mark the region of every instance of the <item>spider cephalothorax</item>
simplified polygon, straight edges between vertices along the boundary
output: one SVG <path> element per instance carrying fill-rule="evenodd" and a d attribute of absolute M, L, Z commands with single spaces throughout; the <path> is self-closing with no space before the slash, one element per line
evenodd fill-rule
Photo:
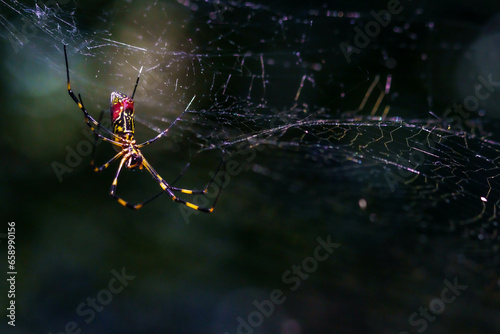
<path fill-rule="evenodd" d="M 125 165 L 128 169 L 135 169 L 137 168 L 142 169 L 143 167 L 143 157 L 140 151 L 137 150 L 133 147 L 129 147 L 129 151 L 127 161 Z"/>

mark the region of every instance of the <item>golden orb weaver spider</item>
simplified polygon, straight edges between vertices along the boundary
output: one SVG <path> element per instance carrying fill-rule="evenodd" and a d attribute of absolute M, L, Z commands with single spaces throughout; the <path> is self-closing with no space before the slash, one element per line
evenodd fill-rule
<path fill-rule="evenodd" d="M 103 113 L 102 111 L 98 122 L 87 112 L 79 93 L 77 98 L 71 89 L 66 45 L 64 45 L 64 49 L 67 77 L 67 87 L 69 95 L 82 111 L 83 111 L 86 123 L 94 133 L 96 141 L 93 146 L 91 165 L 97 173 L 104 170 L 112 163 L 121 158 L 119 166 L 112 183 L 110 190 L 110 195 L 122 205 L 135 210 L 139 209 L 162 194 L 167 193 L 173 201 L 183 204 L 190 208 L 203 212 L 209 213 L 213 212 L 216 203 L 220 194 L 222 187 L 220 184 L 214 201 L 211 207 L 201 207 L 192 203 L 175 196 L 174 192 L 179 192 L 192 195 L 205 195 L 213 182 L 221 167 L 224 161 L 222 159 L 216 172 L 205 188 L 204 190 L 184 189 L 171 186 L 161 177 L 145 158 L 139 149 L 156 141 L 167 134 L 169 130 L 183 115 L 188 109 L 195 97 L 195 95 L 184 111 L 171 123 L 167 129 L 160 133 L 155 137 L 140 144 L 135 142 L 134 105 L 133 100 L 139 80 L 142 69 L 139 72 L 131 98 L 119 92 L 112 92 L 110 98 L 110 109 L 113 131 L 101 126 Z M 116 190 L 120 173 L 123 167 L 133 170 L 145 168 L 149 173 L 159 184 L 163 191 L 143 202 L 138 204 L 131 204 L 116 195 Z M 96 143 L 99 138 L 115 146 L 118 153 L 102 166 L 98 167 L 94 163 L 96 147 Z M 189 165 L 188 163 L 174 183 L 183 175 L 184 171 Z M 101 128 L 110 138 L 98 133 Z"/>

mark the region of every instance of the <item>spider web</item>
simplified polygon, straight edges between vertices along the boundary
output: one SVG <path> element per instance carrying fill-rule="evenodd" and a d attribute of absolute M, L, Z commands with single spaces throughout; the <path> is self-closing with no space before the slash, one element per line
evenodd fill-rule
<path fill-rule="evenodd" d="M 391 21 L 358 52 L 353 52 L 357 31 L 373 21 L 372 4 L 360 3 L 354 8 L 349 2 L 296 4 L 289 2 L 267 4 L 263 1 L 180 1 L 123 1 L 97 9 L 70 1 L 24 3 L 17 1 L 2 1 L 0 16 L 3 35 L 16 50 L 33 49 L 34 61 L 58 71 L 63 79 L 62 44 L 68 45 L 73 81 L 89 110 L 106 110 L 110 91 L 131 93 L 139 68 L 143 68 L 136 96 L 137 120 L 151 132 L 161 133 L 194 99 L 187 112 L 172 130 L 169 140 L 180 145 L 188 145 L 191 152 L 224 148 L 228 156 L 237 156 L 243 147 L 257 150 L 264 160 L 248 162 L 248 170 L 302 190 L 319 175 L 329 182 L 315 182 L 314 192 L 328 194 L 334 201 L 339 198 L 339 190 L 365 198 L 373 191 L 386 202 L 402 197 L 405 208 L 403 213 L 422 227 L 463 233 L 467 237 L 485 242 L 488 248 L 497 242 L 500 168 L 498 162 L 500 145 L 495 136 L 495 119 L 499 104 L 498 31 L 495 19 L 482 26 L 458 20 L 452 16 L 436 21 L 427 9 L 413 3 L 405 3 L 403 13 L 392 17 Z M 472 108 L 470 104 L 478 89 L 489 95 Z"/>

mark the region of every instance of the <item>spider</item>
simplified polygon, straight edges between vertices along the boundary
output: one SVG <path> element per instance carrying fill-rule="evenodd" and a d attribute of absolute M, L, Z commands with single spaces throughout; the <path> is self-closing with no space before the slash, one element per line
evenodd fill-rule
<path fill-rule="evenodd" d="M 65 44 L 64 49 L 67 77 L 67 87 L 69 95 L 82 111 L 83 111 L 86 123 L 94 133 L 96 142 L 94 143 L 91 164 L 95 172 L 100 172 L 106 169 L 111 164 L 121 158 L 119 165 L 110 189 L 110 195 L 122 205 L 135 210 L 139 209 L 162 194 L 167 193 L 173 201 L 183 204 L 190 208 L 203 212 L 209 213 L 213 212 L 216 203 L 220 194 L 222 186 L 219 186 L 219 190 L 211 207 L 201 207 L 176 196 L 173 192 L 178 192 L 191 195 L 205 195 L 208 189 L 214 180 L 220 169 L 223 163 L 223 159 L 216 172 L 204 190 L 199 190 L 178 188 L 168 184 L 156 171 L 145 158 L 141 152 L 140 149 L 158 140 L 167 134 L 169 130 L 183 115 L 188 109 L 195 97 L 195 95 L 186 108 L 167 129 L 160 133 L 155 137 L 140 144 L 137 144 L 134 136 L 135 131 L 134 112 L 134 97 L 142 69 L 142 66 L 137 78 L 132 95 L 129 97 L 122 93 L 116 92 L 112 92 L 110 98 L 110 111 L 113 131 L 101 126 L 103 113 L 102 111 L 98 122 L 93 118 L 85 108 L 80 94 L 76 97 L 71 88 L 70 82 L 68 60 Z M 148 200 L 138 204 L 132 204 L 124 200 L 116 195 L 118 179 L 123 167 L 132 170 L 144 168 L 159 184 L 162 189 L 162 191 Z M 96 147 L 96 143 L 99 138 L 113 145 L 118 152 L 114 157 L 98 168 L 94 162 Z M 174 183 L 182 176 L 185 170 L 189 165 L 188 163 Z M 102 129 L 109 137 L 103 135 L 98 132 Z"/>

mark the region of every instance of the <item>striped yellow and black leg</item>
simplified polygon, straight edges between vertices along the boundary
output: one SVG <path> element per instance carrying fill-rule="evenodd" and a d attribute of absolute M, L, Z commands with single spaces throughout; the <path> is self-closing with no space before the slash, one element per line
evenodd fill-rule
<path fill-rule="evenodd" d="M 182 178 L 182 177 L 187 169 L 190 165 L 188 162 L 179 175 L 171 184 L 170 189 L 174 191 L 179 191 L 183 193 L 195 195 L 203 195 L 207 193 L 208 189 L 214 182 L 216 177 L 219 173 L 222 167 L 225 166 L 225 161 L 222 159 L 215 173 L 214 173 L 212 178 L 205 187 L 204 190 L 187 189 L 175 187 L 173 185 Z M 221 189 L 221 185 L 219 185 L 219 193 Z"/>
<path fill-rule="evenodd" d="M 99 138 L 99 132 L 101 128 L 101 122 L 103 117 L 104 111 L 101 111 L 99 119 L 97 128 L 94 132 L 95 136 L 93 145 L 92 150 L 91 160 L 90 164 L 94 171 L 96 172 L 100 172 L 107 168 L 110 164 L 120 157 L 124 152 L 122 151 L 120 152 L 107 162 L 100 167 L 96 167 L 95 160 L 97 149 L 98 142 Z"/>
<path fill-rule="evenodd" d="M 125 151 L 123 150 L 119 152 L 112 158 L 107 162 L 101 166 L 100 167 L 96 167 L 94 159 L 94 157 L 92 158 L 91 163 L 91 167 L 92 167 L 94 172 L 101 172 L 107 168 L 109 167 L 109 165 L 115 161 L 123 155 Z"/>
<path fill-rule="evenodd" d="M 188 189 L 173 187 L 168 188 L 173 191 L 176 191 L 191 195 L 205 195 L 207 192 L 208 187 L 203 190 L 192 189 Z"/>
<path fill-rule="evenodd" d="M 144 158 L 143 164 L 147 171 L 156 179 L 160 186 L 171 198 L 175 202 L 183 204 L 192 209 L 197 210 L 203 212 L 209 213 L 213 212 L 216 203 L 221 191 L 220 187 L 216 198 L 211 207 L 202 207 L 178 197 L 172 191 L 179 191 L 183 193 L 196 195 L 197 194 L 202 195 L 206 193 L 206 190 L 194 190 L 171 187 L 155 170 Z M 155 198 L 161 194 L 161 193 L 153 197 Z"/>
<path fill-rule="evenodd" d="M 190 163 L 187 163 L 186 165 L 178 176 L 171 184 L 169 188 L 170 190 L 175 191 L 179 191 L 183 193 L 195 195 L 201 195 L 206 194 L 207 190 L 210 185 L 212 181 L 211 180 L 207 186 L 204 190 L 196 190 L 186 189 L 175 187 L 173 185 L 180 180 L 183 176 L 185 172 L 190 165 Z M 214 179 L 213 177 L 212 180 Z"/>
<path fill-rule="evenodd" d="M 202 207 L 195 205 L 180 198 L 176 197 L 171 194 L 172 199 L 177 202 L 181 203 L 193 209 L 203 212 L 211 213 L 214 209 L 219 197 L 222 190 L 223 185 L 219 183 L 217 194 L 210 208 Z M 206 195 L 208 190 L 212 183 L 218 184 L 214 180 L 224 162 L 222 162 L 214 175 L 210 181 L 207 185 L 204 190 L 194 190 L 174 187 L 170 187 L 170 190 L 192 195 Z"/>
<path fill-rule="evenodd" d="M 116 174 L 111 186 L 110 191 L 110 196 L 114 198 L 120 204 L 124 206 L 135 210 L 140 209 L 143 205 L 143 203 L 134 205 L 124 200 L 116 195 L 116 191 L 118 182 L 118 178 L 125 162 L 129 159 L 129 155 L 125 155 L 122 159 L 119 166 Z"/>
<path fill-rule="evenodd" d="M 90 116 L 86 110 L 83 104 L 83 101 L 80 94 L 79 93 L 78 97 L 80 101 L 79 105 L 81 109 L 85 111 L 85 113 L 88 117 L 86 116 L 85 120 L 87 124 L 94 133 L 97 143 L 97 138 L 99 138 L 114 145 L 122 147 L 122 144 L 118 141 L 113 140 L 106 137 L 100 134 L 99 132 L 101 128 L 101 122 L 104 112 L 102 110 L 99 119 L 99 121 L 97 121 Z M 107 128 L 103 127 L 102 129 L 116 139 L 120 138 L 117 136 L 109 130 Z M 89 116 L 91 120 L 93 124 L 97 125 L 97 129 L 89 123 Z"/>
<path fill-rule="evenodd" d="M 170 195 L 173 201 L 183 204 L 192 209 L 199 211 L 208 213 L 212 213 L 214 209 L 215 205 L 215 201 L 211 208 L 201 207 L 190 202 L 188 202 L 180 198 L 175 196 L 172 192 L 169 191 L 169 195 Z"/>
<path fill-rule="evenodd" d="M 88 112 L 85 108 L 82 101 L 80 94 L 78 99 L 71 89 L 68 61 L 66 49 L 66 45 L 64 45 L 65 60 L 66 64 L 67 78 L 67 89 L 70 96 L 82 111 L 84 114 L 86 124 L 90 127 L 92 131 L 96 132 L 95 127 L 99 127 L 99 124 Z M 122 145 L 117 141 L 113 140 L 101 135 L 96 133 L 97 136 L 106 141 L 118 146 Z M 107 129 L 104 128 L 107 133 L 113 138 L 118 139 L 117 135 Z"/>
<path fill-rule="evenodd" d="M 114 198 L 120 204 L 131 209 L 136 210 L 140 209 L 146 204 L 150 202 L 160 196 L 166 192 L 163 191 L 159 193 L 147 200 L 141 203 L 137 204 L 132 204 L 126 201 L 119 197 L 116 193 L 119 175 L 126 161 L 130 158 L 130 154 L 126 154 L 121 161 L 110 189 L 110 196 Z M 126 151 L 121 151 L 114 157 L 104 165 L 100 168 L 103 170 L 111 163 L 120 157 Z M 160 179 L 162 178 L 158 176 Z"/>

